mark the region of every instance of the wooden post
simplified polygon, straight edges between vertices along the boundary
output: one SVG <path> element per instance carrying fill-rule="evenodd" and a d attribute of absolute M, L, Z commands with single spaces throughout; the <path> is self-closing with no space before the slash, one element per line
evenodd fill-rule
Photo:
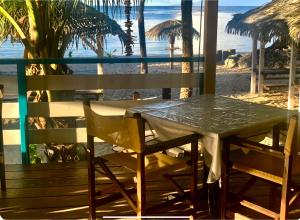
<path fill-rule="evenodd" d="M 264 59 L 265 55 L 265 42 L 261 41 L 260 44 L 260 49 L 259 64 L 259 68 L 258 85 L 258 92 L 260 96 L 263 92 L 263 85 L 264 77 L 262 73 L 264 69 L 265 57 Z"/>
<path fill-rule="evenodd" d="M 298 100 L 299 98 L 298 105 L 298 111 L 300 114 L 300 85 L 298 88 Z M 300 117 L 299 116 L 299 118 L 300 118 Z M 298 119 L 298 121 L 299 121 L 299 120 Z M 300 131 L 300 130 L 299 129 L 299 131 Z"/>
<path fill-rule="evenodd" d="M 28 147 L 28 132 L 27 128 L 28 120 L 27 121 L 28 116 L 27 95 L 27 87 L 26 78 L 25 63 L 20 61 L 17 65 L 18 82 L 19 112 L 20 135 L 21 143 L 22 163 L 25 164 L 29 164 L 30 162 Z"/>
<path fill-rule="evenodd" d="M 3 94 L 4 86 L 0 84 L 0 169 L 1 187 L 1 191 L 6 191 L 6 184 L 5 171 L 5 167 L 4 150 L 3 136 L 2 129 L 2 108 Z"/>
<path fill-rule="evenodd" d="M 251 79 L 250 92 L 251 94 L 255 94 L 256 92 L 256 84 L 257 76 L 256 72 L 257 58 L 257 45 L 258 37 L 256 34 L 252 39 L 252 66 Z"/>
<path fill-rule="evenodd" d="M 293 109 L 294 107 L 295 101 L 294 97 L 295 93 L 295 83 L 296 69 L 297 51 L 297 47 L 295 43 L 293 42 L 291 46 L 290 67 L 289 78 L 289 82 L 288 99 L 288 109 Z"/>
<path fill-rule="evenodd" d="M 174 37 L 173 35 L 169 37 L 169 43 L 170 49 L 169 47 L 170 53 L 170 58 L 173 58 L 174 57 L 174 53 L 175 47 L 174 48 L 175 40 L 175 35 Z M 170 64 L 170 69 L 173 69 L 173 61 L 171 61 Z"/>
<path fill-rule="evenodd" d="M 204 63 L 204 93 L 207 94 L 213 94 L 215 93 L 216 81 L 216 57 L 217 35 L 218 13 L 218 0 L 205 0 L 204 26 L 204 56 L 205 60 Z"/>

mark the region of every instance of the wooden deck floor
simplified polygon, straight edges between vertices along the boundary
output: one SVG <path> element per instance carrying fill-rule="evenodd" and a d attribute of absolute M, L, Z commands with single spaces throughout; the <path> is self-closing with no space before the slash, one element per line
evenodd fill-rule
<path fill-rule="evenodd" d="M 11 218 L 17 219 L 48 218 L 56 219 L 67 218 L 73 218 L 75 219 L 88 217 L 87 173 L 87 166 L 85 162 L 72 162 L 74 163 L 56 164 L 26 165 L 6 165 L 7 192 L 1 192 L 0 207 L 0 214 L 4 219 Z M 159 178 L 147 183 L 147 199 L 152 203 L 165 199 L 172 187 L 166 182 Z M 101 216 L 124 215 L 134 215 L 130 208 L 124 200 L 116 202 L 112 202 L 97 209 L 97 215 Z M 167 215 L 184 215 L 183 211 L 184 207 L 180 204 L 171 209 L 173 210 Z M 99 188 L 109 184 L 108 179 L 98 176 L 97 181 Z M 119 167 L 114 167 L 120 177 L 129 175 Z M 189 182 L 189 177 L 180 177 L 180 183 L 187 186 Z"/>
<path fill-rule="evenodd" d="M 0 216 L 5 219 L 11 218 L 16 219 L 38 219 L 45 218 L 58 219 L 69 218 L 76 219 L 88 217 L 87 175 L 87 167 L 85 162 L 72 162 L 74 163 L 56 164 L 26 165 L 6 165 L 7 191 L 1 193 L 0 202 Z M 158 178 L 147 183 L 147 199 L 152 203 L 165 199 L 171 187 L 166 181 Z M 97 209 L 97 216 L 115 216 L 134 215 L 125 201 L 123 200 L 116 202 L 112 202 Z M 258 183 L 258 187 L 249 193 L 265 204 L 269 203 L 267 196 L 268 190 L 267 185 Z M 182 204 L 178 204 L 167 212 L 158 210 L 158 215 L 187 215 L 184 211 L 186 207 Z M 204 201 L 202 199 L 201 206 L 201 210 L 198 217 L 204 218 L 208 218 L 208 211 Z M 236 175 L 234 179 L 233 189 L 245 181 L 246 176 Z M 106 178 L 99 176 L 97 180 L 99 188 L 110 183 Z M 188 177 L 180 177 L 179 182 L 183 185 L 187 185 L 189 181 Z M 125 172 L 119 167 L 114 167 L 120 176 L 129 174 Z M 250 217 L 265 217 L 250 213 Z"/>

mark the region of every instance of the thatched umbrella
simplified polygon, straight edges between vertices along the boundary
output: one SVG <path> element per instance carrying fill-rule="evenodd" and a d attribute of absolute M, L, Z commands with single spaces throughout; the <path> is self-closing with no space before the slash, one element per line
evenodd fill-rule
<path fill-rule="evenodd" d="M 261 42 L 260 58 L 259 67 L 259 92 L 262 92 L 262 81 L 263 79 L 261 74 L 264 64 L 264 47 L 265 43 L 275 37 L 282 39 L 284 38 L 290 41 L 292 50 L 291 55 L 290 71 L 289 90 L 289 98 L 288 107 L 293 109 L 294 89 L 294 83 L 296 68 L 296 53 L 297 49 L 296 44 L 300 42 L 300 7 L 299 0 L 273 0 L 273 1 L 261 7 L 249 11 L 243 14 L 236 14 L 233 18 L 227 25 L 226 30 L 229 33 L 253 37 L 253 58 L 256 53 L 257 43 L 258 38 Z M 255 86 L 256 77 L 253 70 L 252 72 L 251 83 L 251 92 L 255 91 Z M 255 60 L 253 59 L 252 66 L 254 71 Z"/>
<path fill-rule="evenodd" d="M 254 23 L 262 23 L 267 24 L 268 22 L 272 22 L 272 25 L 275 24 L 275 26 L 270 28 L 270 30 L 275 29 L 278 27 L 280 28 L 282 27 L 277 25 L 283 22 L 286 26 L 288 30 L 289 36 L 293 41 L 299 43 L 300 41 L 300 0 L 274 0 L 268 4 L 264 6 L 260 9 L 248 16 L 245 22 L 249 24 Z M 287 29 L 278 29 L 277 33 L 282 35 Z"/>
<path fill-rule="evenodd" d="M 235 14 L 232 19 L 227 23 L 226 30 L 227 33 L 234 34 L 242 36 L 248 36 L 253 38 L 256 37 L 261 41 L 265 41 L 266 42 L 274 38 L 289 38 L 288 29 L 288 25 L 284 20 L 277 18 L 274 13 L 269 14 L 267 13 L 270 9 L 270 8 L 275 2 L 271 2 L 262 6 L 248 11 L 243 14 Z"/>
<path fill-rule="evenodd" d="M 176 38 L 181 40 L 182 36 L 182 22 L 179 20 L 168 20 L 166 21 L 156 25 L 146 32 L 146 36 L 151 39 L 158 40 L 164 40 L 168 39 L 169 40 L 170 48 L 170 55 L 171 59 L 174 55 L 175 46 L 174 48 L 175 40 Z M 197 38 L 199 38 L 200 35 L 198 31 L 193 28 L 193 36 Z M 171 70 L 173 67 L 173 62 L 171 62 L 170 64 Z"/>

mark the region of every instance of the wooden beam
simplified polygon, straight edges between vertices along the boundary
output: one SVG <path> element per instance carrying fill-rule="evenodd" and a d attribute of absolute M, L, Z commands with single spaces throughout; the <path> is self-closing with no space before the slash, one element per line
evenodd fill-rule
<path fill-rule="evenodd" d="M 54 143 L 60 144 L 65 143 L 86 143 L 87 139 L 86 132 L 86 128 L 60 128 L 56 129 L 52 129 L 29 130 L 28 132 L 29 136 L 29 143 L 33 144 Z M 14 145 L 20 145 L 20 131 L 18 130 L 3 130 L 3 136 L 4 144 L 5 146 Z M 95 142 L 103 142 L 103 141 L 97 138 L 95 138 Z"/>
<path fill-rule="evenodd" d="M 217 39 L 217 35 L 218 13 L 218 0 L 205 0 L 204 26 L 204 59 L 205 57 L 204 64 L 204 93 L 207 94 L 213 94 L 215 93 L 216 83 L 216 61 Z"/>
<path fill-rule="evenodd" d="M 255 94 L 256 93 L 256 89 L 257 83 L 256 84 L 257 77 L 256 73 L 257 57 L 257 46 L 258 36 L 256 35 L 254 35 L 252 39 L 252 66 L 251 79 L 250 92 L 251 94 Z"/>
<path fill-rule="evenodd" d="M 295 81 L 296 71 L 297 53 L 297 47 L 295 43 L 293 42 L 291 46 L 290 66 L 289 79 L 288 99 L 288 109 L 294 109 L 295 101 L 294 94 L 295 96 Z"/>
<path fill-rule="evenodd" d="M 259 67 L 258 84 L 258 92 L 260 96 L 263 92 L 263 82 L 264 80 L 262 72 L 263 72 L 265 64 L 265 42 L 261 41 L 260 42 L 260 48 L 259 63 Z"/>
<path fill-rule="evenodd" d="M 199 74 L 179 74 L 166 73 L 162 74 L 128 74 L 84 75 L 57 75 L 37 76 L 33 76 L 27 77 L 27 86 L 28 90 L 41 90 L 45 89 L 54 90 L 84 90 L 107 89 L 141 89 L 164 88 L 172 88 L 191 87 L 195 88 L 199 86 Z"/>
<path fill-rule="evenodd" d="M 29 117 L 37 117 L 41 116 L 48 117 L 84 117 L 83 106 L 82 101 L 66 101 L 64 102 L 48 102 L 28 103 L 28 112 Z M 114 101 L 116 100 L 106 101 L 97 101 L 91 102 L 93 110 L 97 112 L 102 115 L 125 115 L 126 109 L 142 105 L 150 104 L 158 101 L 155 99 L 150 99 L 148 100 L 122 100 Z M 19 110 L 18 103 L 3 103 L 3 118 L 19 118 Z"/>

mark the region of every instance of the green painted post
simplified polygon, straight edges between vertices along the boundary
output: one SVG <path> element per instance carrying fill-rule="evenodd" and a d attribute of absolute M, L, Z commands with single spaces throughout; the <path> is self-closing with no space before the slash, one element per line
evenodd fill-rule
<path fill-rule="evenodd" d="M 21 145 L 22 163 L 24 164 L 28 164 L 30 160 L 29 161 L 28 140 L 28 131 L 27 126 L 28 122 L 27 117 L 28 117 L 27 98 L 27 92 L 26 77 L 25 66 L 25 62 L 20 61 L 17 63 L 18 85 L 18 92 L 19 108 L 19 112 L 20 134 L 21 142 L 20 140 Z"/>

